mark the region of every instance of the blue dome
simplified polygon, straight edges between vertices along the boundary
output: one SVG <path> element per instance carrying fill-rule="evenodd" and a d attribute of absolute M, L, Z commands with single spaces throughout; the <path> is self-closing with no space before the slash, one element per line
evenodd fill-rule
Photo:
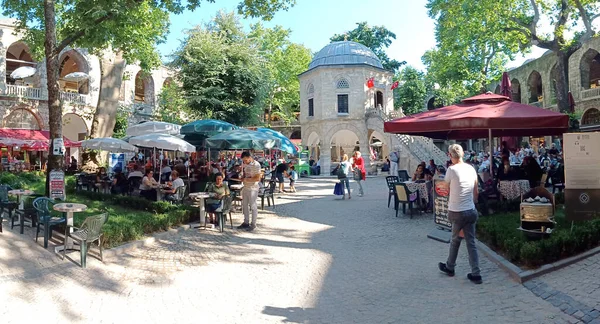
<path fill-rule="evenodd" d="M 328 44 L 315 55 L 312 61 L 309 65 L 309 70 L 313 69 L 320 66 L 343 65 L 368 65 L 382 69 L 383 67 L 381 62 L 371 49 L 361 44 L 350 41 L 340 41 Z"/>

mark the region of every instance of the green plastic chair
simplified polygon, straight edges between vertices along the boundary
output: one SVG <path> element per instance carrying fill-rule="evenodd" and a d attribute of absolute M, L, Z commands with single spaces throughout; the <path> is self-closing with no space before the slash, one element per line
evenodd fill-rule
<path fill-rule="evenodd" d="M 8 195 L 8 191 L 13 189 L 6 185 L 0 185 L 0 232 L 2 232 L 2 220 L 5 208 L 7 210 L 8 218 L 8 219 L 12 221 L 13 219 L 13 211 L 18 207 L 16 202 L 10 201 Z"/>
<path fill-rule="evenodd" d="M 108 217 L 107 213 L 97 215 L 88 217 L 87 217 L 79 228 L 67 225 L 65 232 L 65 242 L 69 238 L 80 243 L 80 262 L 82 268 L 86 268 L 86 260 L 88 249 L 92 243 L 97 242 L 99 250 L 100 261 L 103 262 L 102 234 L 102 227 L 105 223 Z M 63 260 L 66 254 L 66 249 L 63 249 Z M 74 228 L 74 232 L 69 232 L 70 228 Z"/>
<path fill-rule="evenodd" d="M 66 224 L 66 217 L 64 213 L 61 217 L 52 215 L 51 208 L 56 202 L 52 199 L 45 197 L 38 197 L 33 202 L 33 206 L 37 212 L 37 219 L 36 242 L 37 242 L 40 230 L 40 225 L 42 225 L 44 229 L 44 248 L 47 248 L 49 239 L 52 237 L 52 233 L 51 228 L 56 225 L 62 224 Z"/>
<path fill-rule="evenodd" d="M 219 226 L 220 232 L 224 232 L 224 223 L 225 225 L 227 219 L 227 215 L 229 215 L 231 228 L 233 229 L 233 225 L 232 221 L 231 210 L 233 198 L 233 197 L 232 193 L 231 195 L 227 196 L 222 199 L 222 206 L 221 211 L 218 211 L 214 213 L 219 217 Z"/>

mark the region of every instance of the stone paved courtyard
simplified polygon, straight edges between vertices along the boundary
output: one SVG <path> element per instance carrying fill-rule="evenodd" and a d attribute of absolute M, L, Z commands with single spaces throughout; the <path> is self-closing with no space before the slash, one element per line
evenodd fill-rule
<path fill-rule="evenodd" d="M 6 229 L 0 236 L 0 318 L 2 323 L 180 323 L 578 323 L 577 319 L 513 280 L 489 260 L 481 256 L 483 285 L 473 285 L 467 279 L 466 249 L 462 246 L 456 277 L 448 278 L 438 272 L 437 262 L 446 260 L 448 246 L 425 237 L 433 227 L 431 215 L 400 216 L 395 218 L 393 208 L 387 209 L 387 192 L 384 178 L 369 178 L 365 197 L 353 197 L 350 201 L 334 200 L 332 195 L 333 179 L 301 180 L 296 195 L 284 195 L 276 200 L 277 206 L 259 213 L 259 229 L 251 233 L 228 229 L 223 234 L 213 230 L 189 230 L 163 238 L 149 246 L 106 260 L 104 264 L 93 258 L 88 259 L 88 269 L 82 269 L 69 261 L 64 261 L 43 249 L 28 237 Z M 566 292 L 572 297 L 589 306 L 598 306 L 600 281 L 597 256 L 538 279 Z M 234 225 L 239 224 L 241 215 L 235 214 Z M 78 261 L 77 253 L 70 256 Z"/>

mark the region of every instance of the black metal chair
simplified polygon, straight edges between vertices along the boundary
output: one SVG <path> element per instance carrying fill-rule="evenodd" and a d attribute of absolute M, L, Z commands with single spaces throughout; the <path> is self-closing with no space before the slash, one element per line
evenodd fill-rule
<path fill-rule="evenodd" d="M 398 170 L 398 174 L 399 182 L 409 181 L 411 179 L 409 174 L 407 170 Z"/>
<path fill-rule="evenodd" d="M 270 181 L 268 187 L 261 193 L 257 196 L 261 198 L 261 209 L 264 210 L 264 205 L 265 199 L 267 199 L 267 203 L 270 208 L 271 204 L 270 200 L 271 201 L 273 202 L 273 206 L 275 205 L 274 198 L 274 193 L 276 186 L 276 182 L 274 181 Z"/>
<path fill-rule="evenodd" d="M 396 176 L 388 176 L 386 177 L 386 181 L 388 188 L 389 193 L 388 200 L 388 207 L 389 209 L 390 205 L 391 200 L 395 195 L 394 187 L 396 183 L 399 183 L 399 178 Z"/>
<path fill-rule="evenodd" d="M 7 211 L 8 219 L 12 221 L 13 219 L 13 212 L 18 206 L 16 202 L 10 201 L 8 195 L 8 191 L 12 190 L 11 186 L 4 185 L 0 185 L 0 232 L 2 232 L 2 223 L 3 215 L 6 208 Z"/>
<path fill-rule="evenodd" d="M 403 207 L 403 213 L 406 214 L 406 205 L 408 204 L 410 211 L 410 217 L 412 220 L 414 205 L 414 203 L 418 203 L 419 197 L 418 191 L 413 192 L 409 190 L 406 184 L 402 183 L 395 184 L 396 199 L 395 203 L 396 217 L 398 217 L 399 204 L 402 203 Z"/>
<path fill-rule="evenodd" d="M 16 225 L 20 227 L 20 234 L 24 234 L 25 221 L 29 221 L 31 228 L 36 227 L 37 219 L 37 212 L 33 205 L 33 201 L 37 198 L 42 197 L 42 195 L 36 194 L 24 197 L 23 196 L 24 209 L 15 209 L 15 214 L 11 220 L 11 229 L 14 227 L 15 219 L 19 219 L 19 224 Z"/>
<path fill-rule="evenodd" d="M 565 187 L 564 180 L 565 179 L 564 174 L 564 166 L 562 165 L 561 164 L 553 174 L 551 178 L 552 184 L 552 192 L 554 194 L 558 188 L 561 193 Z"/>
<path fill-rule="evenodd" d="M 128 178 L 128 195 L 133 196 L 131 195 L 139 196 L 140 192 L 139 188 L 142 182 L 142 177 L 137 176 L 133 176 Z"/>

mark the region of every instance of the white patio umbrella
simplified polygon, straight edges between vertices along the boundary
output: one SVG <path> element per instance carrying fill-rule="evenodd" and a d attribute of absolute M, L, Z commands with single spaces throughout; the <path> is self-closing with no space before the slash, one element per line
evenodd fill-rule
<path fill-rule="evenodd" d="M 82 141 L 81 144 L 82 148 L 97 150 L 101 150 L 106 151 L 118 153 L 125 152 L 137 152 L 138 148 L 124 141 L 117 139 L 108 137 L 110 138 L 96 138 Z"/>
<path fill-rule="evenodd" d="M 27 66 L 23 66 L 14 70 L 10 75 L 11 78 L 16 79 L 22 79 L 33 76 L 36 72 L 36 69 L 33 67 Z"/>
<path fill-rule="evenodd" d="M 64 76 L 63 79 L 67 81 L 78 82 L 86 80 L 90 77 L 89 76 L 87 73 L 81 72 L 73 72 Z"/>
<path fill-rule="evenodd" d="M 164 122 L 154 121 L 149 121 L 128 127 L 126 131 L 126 136 L 138 136 L 150 134 L 180 135 L 181 126 L 176 124 Z"/>
<path fill-rule="evenodd" d="M 196 150 L 195 146 L 194 146 L 180 138 L 174 136 L 163 134 L 148 134 L 146 135 L 137 136 L 129 138 L 129 144 L 142 147 L 159 149 L 164 150 L 187 152 L 195 152 Z"/>

